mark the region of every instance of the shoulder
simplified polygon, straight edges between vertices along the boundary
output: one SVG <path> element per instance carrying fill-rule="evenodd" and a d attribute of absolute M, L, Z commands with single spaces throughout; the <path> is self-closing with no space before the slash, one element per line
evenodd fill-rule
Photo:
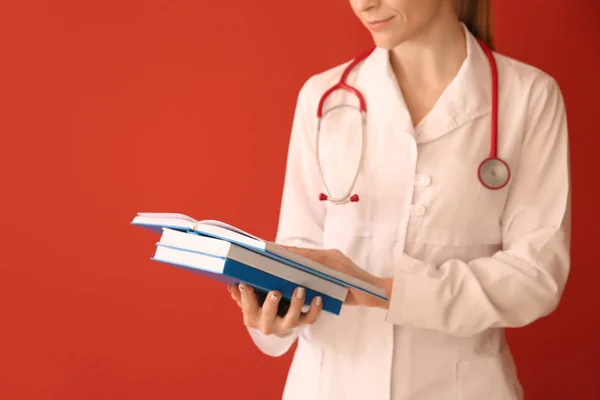
<path fill-rule="evenodd" d="M 354 58 L 308 76 L 304 81 L 298 93 L 298 106 L 302 107 L 305 110 L 312 110 L 316 111 L 320 99 L 325 92 L 327 90 L 338 83 L 344 71 L 354 59 Z"/>
<path fill-rule="evenodd" d="M 562 102 L 562 95 L 560 87 L 556 79 L 547 72 L 538 67 L 500 53 L 494 52 L 497 62 L 501 89 L 508 98 L 515 98 L 521 100 L 527 100 L 530 104 L 538 102 L 551 97 L 557 97 Z"/>
<path fill-rule="evenodd" d="M 524 138 L 557 141 L 562 136 L 567 136 L 567 115 L 565 101 L 560 87 L 556 79 L 549 73 L 535 66 L 507 56 L 495 53 L 498 66 L 499 82 L 500 106 L 510 110 L 511 118 L 517 118 L 520 114 L 524 119 Z"/>

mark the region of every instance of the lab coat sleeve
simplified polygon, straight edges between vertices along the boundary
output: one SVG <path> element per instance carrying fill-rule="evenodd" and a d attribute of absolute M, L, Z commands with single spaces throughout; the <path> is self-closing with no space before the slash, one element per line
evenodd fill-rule
<path fill-rule="evenodd" d="M 502 327 L 521 327 L 551 313 L 557 307 L 568 278 L 570 267 L 570 173 L 566 113 L 563 98 L 557 83 L 548 76 L 532 95 L 530 117 L 522 144 L 522 150 L 509 192 L 502 221 L 503 249 L 491 256 L 465 262 L 455 259 L 449 259 L 439 265 L 418 260 L 403 254 L 394 266 L 392 285 L 387 321 L 396 324 L 440 331 L 459 336 L 471 336 L 489 328 Z"/>
<path fill-rule="evenodd" d="M 322 238 L 323 222 L 325 211 L 324 204 L 318 198 L 321 189 L 319 185 L 320 177 L 315 159 L 315 146 L 316 128 L 315 123 L 316 111 L 313 104 L 314 96 L 312 92 L 313 77 L 305 82 L 298 94 L 288 149 L 286 168 L 276 241 L 279 244 L 297 247 L 316 248 L 322 248 Z M 258 329 L 248 328 L 250 335 L 257 346 L 263 353 L 276 357 L 282 355 L 287 352 L 304 327 L 294 329 L 292 333 L 283 338 L 273 335 L 264 335 Z"/>

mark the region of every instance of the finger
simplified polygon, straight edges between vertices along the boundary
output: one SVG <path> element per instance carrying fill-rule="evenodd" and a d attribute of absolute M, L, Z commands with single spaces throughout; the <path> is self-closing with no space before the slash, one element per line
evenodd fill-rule
<path fill-rule="evenodd" d="M 231 298 L 235 301 L 238 306 L 238 307 L 242 308 L 241 295 L 240 291 L 239 290 L 236 285 L 231 284 L 229 288 L 230 289 L 229 291 L 231 295 Z"/>
<path fill-rule="evenodd" d="M 306 254 L 316 253 L 316 251 L 312 249 L 308 248 L 292 247 L 289 248 L 289 249 L 295 252 Z"/>
<path fill-rule="evenodd" d="M 322 299 L 320 296 L 316 296 L 316 297 L 312 299 L 311 305 L 309 311 L 305 314 L 300 317 L 300 323 L 309 325 L 314 323 L 321 311 L 322 307 Z"/>
<path fill-rule="evenodd" d="M 306 249 L 300 249 L 298 253 L 303 256 L 319 263 L 324 264 L 328 261 L 331 255 L 329 251 L 327 250 L 319 250 L 304 248 Z"/>
<path fill-rule="evenodd" d="M 240 284 L 239 288 L 241 295 L 241 300 L 243 315 L 244 324 L 248 327 L 255 328 L 260 314 L 260 310 L 256 296 L 252 287 L 244 284 Z"/>
<path fill-rule="evenodd" d="M 289 247 L 288 249 L 294 252 L 300 253 L 308 255 L 312 254 L 313 255 L 317 255 L 324 252 L 325 250 L 320 249 L 316 249 L 304 247 Z"/>
<path fill-rule="evenodd" d="M 235 301 L 240 303 L 241 305 L 241 294 L 239 290 L 238 286 L 234 285 L 235 284 L 230 284 L 229 286 L 228 284 L 228 289 L 231 296 Z"/>
<path fill-rule="evenodd" d="M 317 252 L 309 250 L 311 249 L 300 248 L 296 248 L 291 250 L 295 251 L 294 252 L 304 257 L 318 262 L 320 259 L 320 254 Z"/>
<path fill-rule="evenodd" d="M 258 327 L 262 334 L 268 335 L 272 334 L 274 330 L 274 327 L 277 316 L 277 311 L 279 303 L 281 299 L 281 294 L 277 291 L 270 291 L 267 295 L 263 304 L 261 312 L 260 319 Z"/>
<path fill-rule="evenodd" d="M 298 287 L 295 291 L 290 303 L 290 306 L 288 310 L 281 323 L 281 329 L 285 331 L 292 329 L 298 326 L 303 306 L 304 306 L 306 291 L 303 287 Z"/>

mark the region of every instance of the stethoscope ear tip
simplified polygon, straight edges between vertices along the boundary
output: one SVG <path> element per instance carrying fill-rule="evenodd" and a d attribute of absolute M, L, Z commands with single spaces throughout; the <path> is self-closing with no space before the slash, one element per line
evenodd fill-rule
<path fill-rule="evenodd" d="M 342 204 L 348 202 L 358 202 L 360 197 L 356 194 L 353 195 L 345 198 L 341 200 L 331 200 L 332 202 Z M 324 193 L 320 193 L 319 196 L 319 200 L 321 201 L 325 201 L 330 200 L 328 196 Z"/>

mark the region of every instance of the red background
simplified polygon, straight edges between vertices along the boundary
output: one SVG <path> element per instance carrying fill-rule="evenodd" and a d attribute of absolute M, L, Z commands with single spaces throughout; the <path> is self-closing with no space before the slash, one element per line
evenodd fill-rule
<path fill-rule="evenodd" d="M 118 0 L 90 1 L 62 0 L 7 0 L 0 2 L 0 183 L 0 249 L 0 399 L 183 399 L 216 398 L 277 399 L 282 389 L 291 354 L 275 360 L 257 352 L 245 332 L 238 310 L 223 286 L 149 260 L 156 236 L 128 225 L 136 211 L 177 211 L 199 218 L 221 218 L 271 240 L 275 234 L 288 138 L 297 91 L 307 76 L 347 60 L 371 44 L 368 34 L 353 17 L 346 0 L 262 1 Z M 597 194 L 591 190 L 597 179 L 598 121 L 600 10 L 596 0 L 496 0 L 494 6 L 498 50 L 548 71 L 560 82 L 567 104 L 571 133 L 574 197 L 573 272 L 562 304 L 555 314 L 526 328 L 508 332 L 528 399 L 599 399 L 600 337 Z"/>

